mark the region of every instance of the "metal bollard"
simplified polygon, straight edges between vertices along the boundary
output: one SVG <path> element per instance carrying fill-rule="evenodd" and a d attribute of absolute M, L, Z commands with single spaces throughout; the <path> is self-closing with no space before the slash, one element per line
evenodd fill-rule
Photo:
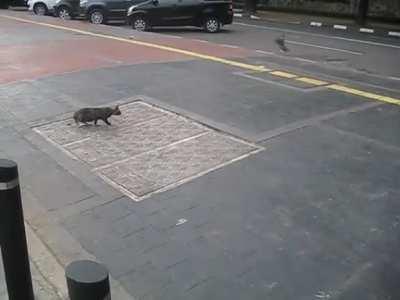
<path fill-rule="evenodd" d="M 67 284 L 70 300 L 111 300 L 109 277 L 107 269 L 102 265 L 96 262 L 87 260 L 82 260 L 73 262 L 67 266 L 65 273 L 66 273 Z"/>
<path fill-rule="evenodd" d="M 8 294 L 9 300 L 33 300 L 34 298 L 27 245 L 22 206 L 18 174 L 17 164 L 11 160 L 0 159 L 0 243 Z"/>

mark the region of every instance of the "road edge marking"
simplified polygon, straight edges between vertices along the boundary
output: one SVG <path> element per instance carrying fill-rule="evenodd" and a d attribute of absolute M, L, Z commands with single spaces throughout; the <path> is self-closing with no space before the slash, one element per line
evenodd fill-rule
<path fill-rule="evenodd" d="M 194 52 L 187 50 L 157 44 L 134 40 L 98 33 L 57 25 L 29 20 L 11 16 L 0 14 L 0 17 L 8 19 L 37 25 L 67 31 L 78 33 L 85 35 L 109 39 L 147 47 L 181 54 L 202 59 L 216 62 L 232 66 L 257 72 L 268 72 L 272 75 L 297 80 L 299 76 L 297 75 L 282 71 L 269 69 L 263 66 L 257 66 L 230 60 L 214 56 Z M 374 100 L 399 105 L 400 107 L 400 99 L 364 91 L 348 87 L 338 84 L 330 84 L 325 86 L 326 88 L 351 94 Z M 315 82 L 320 81 L 312 78 L 302 79 Z"/>
<path fill-rule="evenodd" d="M 57 25 L 29 20 L 11 16 L 8 16 L 0 14 L 1 17 L 13 20 L 37 25 L 72 32 L 79 33 L 84 35 L 108 39 L 132 44 L 147 47 L 166 51 L 170 52 L 177 53 L 205 60 L 217 62 L 223 64 L 241 68 L 254 71 L 270 71 L 263 66 L 258 66 L 244 63 L 214 56 L 203 54 L 182 49 L 163 45 L 146 42 L 124 38 L 106 34 L 96 33 L 89 31 L 74 28 L 70 28 L 65 26 Z"/>
<path fill-rule="evenodd" d="M 400 99 L 393 98 L 388 96 L 385 96 L 373 93 L 360 90 L 348 87 L 338 84 L 331 84 L 327 86 L 326 87 L 326 88 L 351 94 L 359 96 L 370 99 L 388 103 L 393 104 L 400 105 Z"/>

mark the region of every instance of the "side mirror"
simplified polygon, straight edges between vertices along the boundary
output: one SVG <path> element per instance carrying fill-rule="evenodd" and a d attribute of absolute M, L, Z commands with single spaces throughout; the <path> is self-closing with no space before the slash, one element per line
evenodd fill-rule
<path fill-rule="evenodd" d="M 159 2 L 158 0 L 152 0 L 153 5 L 156 6 L 160 3 Z"/>

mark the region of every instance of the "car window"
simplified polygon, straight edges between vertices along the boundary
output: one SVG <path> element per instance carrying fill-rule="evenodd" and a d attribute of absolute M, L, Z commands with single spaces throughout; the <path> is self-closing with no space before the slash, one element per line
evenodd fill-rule
<path fill-rule="evenodd" d="M 179 2 L 176 0 L 159 0 L 159 3 L 162 5 L 171 5 L 176 4 Z"/>
<path fill-rule="evenodd" d="M 144 2 L 147 2 L 149 0 L 132 0 L 132 4 L 136 5 Z"/>

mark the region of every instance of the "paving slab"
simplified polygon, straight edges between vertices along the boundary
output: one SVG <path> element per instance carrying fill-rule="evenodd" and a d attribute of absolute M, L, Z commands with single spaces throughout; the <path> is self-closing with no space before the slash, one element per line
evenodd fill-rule
<path fill-rule="evenodd" d="M 146 195 L 178 184 L 200 175 L 261 150 L 262 148 L 216 132 L 200 124 L 183 117 L 139 101 L 119 106 L 124 116 L 115 119 L 114 126 L 78 126 L 72 123 L 71 119 L 47 123 L 42 126 L 35 127 L 35 131 L 73 157 L 89 165 L 102 178 L 126 194 L 137 200 Z"/>

